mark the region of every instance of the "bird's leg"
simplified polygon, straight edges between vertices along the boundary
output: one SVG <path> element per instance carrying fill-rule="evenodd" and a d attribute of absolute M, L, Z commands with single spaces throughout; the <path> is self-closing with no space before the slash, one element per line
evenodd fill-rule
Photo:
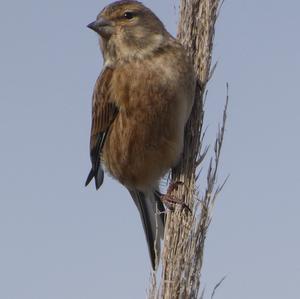
<path fill-rule="evenodd" d="M 184 185 L 184 183 L 180 181 L 175 181 L 177 182 L 171 182 L 167 190 L 167 192 L 168 193 L 164 194 L 159 193 L 161 201 L 166 205 L 166 207 L 172 211 L 174 210 L 173 204 L 177 204 L 181 205 L 183 209 L 187 209 L 188 211 L 192 213 L 191 209 L 185 204 L 184 199 L 185 198 L 179 198 L 173 195 L 172 194 L 173 191 L 177 190 L 179 185 Z"/>

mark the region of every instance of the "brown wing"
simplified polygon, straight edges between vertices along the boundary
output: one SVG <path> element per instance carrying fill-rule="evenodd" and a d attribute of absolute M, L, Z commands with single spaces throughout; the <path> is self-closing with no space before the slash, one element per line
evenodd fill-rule
<path fill-rule="evenodd" d="M 118 111 L 116 106 L 110 101 L 110 94 L 109 89 L 111 78 L 113 73 L 113 69 L 106 67 L 98 78 L 96 82 L 93 95 L 92 110 L 92 121 L 90 141 L 90 155 L 92 164 L 92 168 L 85 183 L 86 187 L 94 177 L 95 178 L 96 190 L 102 185 L 104 175 L 100 163 L 101 152 L 104 144 L 107 133 L 112 123 L 115 118 Z"/>

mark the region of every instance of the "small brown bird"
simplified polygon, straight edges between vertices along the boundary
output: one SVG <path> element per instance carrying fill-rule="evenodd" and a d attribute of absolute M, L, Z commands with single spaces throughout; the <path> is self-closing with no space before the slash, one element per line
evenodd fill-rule
<path fill-rule="evenodd" d="M 95 21 L 87 26 L 99 34 L 100 46 L 104 60 L 103 69 L 95 84 L 92 105 L 92 122 L 90 144 L 90 152 L 92 167 L 87 179 L 86 186 L 94 177 L 97 190 L 103 184 L 104 173 L 102 166 L 115 178 L 128 189 L 140 213 L 148 245 L 152 266 L 156 267 L 160 252 L 160 241 L 163 237 L 164 229 L 164 208 L 158 188 L 160 179 L 167 173 L 169 169 L 177 164 L 183 148 L 184 129 L 192 108 L 194 96 L 195 83 L 192 63 L 182 45 L 167 32 L 163 24 L 153 12 L 138 1 L 118 1 L 109 5 L 102 10 Z"/>

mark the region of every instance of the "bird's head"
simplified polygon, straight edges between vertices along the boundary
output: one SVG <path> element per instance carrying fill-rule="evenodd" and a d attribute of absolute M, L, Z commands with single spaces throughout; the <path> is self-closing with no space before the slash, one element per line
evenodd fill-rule
<path fill-rule="evenodd" d="M 93 22 L 87 26 L 96 32 L 100 35 L 100 44 L 105 60 L 110 59 L 110 60 L 119 59 L 142 58 L 150 54 L 164 43 L 164 40 L 170 37 L 163 24 L 153 12 L 138 1 L 122 0 L 124 1 L 117 1 L 109 5 L 102 10 L 97 17 L 96 21 Z"/>

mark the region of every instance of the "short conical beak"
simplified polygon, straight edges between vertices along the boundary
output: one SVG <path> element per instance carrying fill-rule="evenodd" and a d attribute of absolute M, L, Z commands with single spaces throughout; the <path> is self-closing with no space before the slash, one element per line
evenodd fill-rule
<path fill-rule="evenodd" d="M 96 21 L 93 22 L 87 25 L 87 27 L 95 31 L 96 31 L 97 27 L 96 25 Z"/>
<path fill-rule="evenodd" d="M 87 27 L 100 34 L 103 28 L 104 27 L 113 25 L 112 24 L 112 22 L 102 17 L 99 18 L 95 21 L 87 25 Z"/>

